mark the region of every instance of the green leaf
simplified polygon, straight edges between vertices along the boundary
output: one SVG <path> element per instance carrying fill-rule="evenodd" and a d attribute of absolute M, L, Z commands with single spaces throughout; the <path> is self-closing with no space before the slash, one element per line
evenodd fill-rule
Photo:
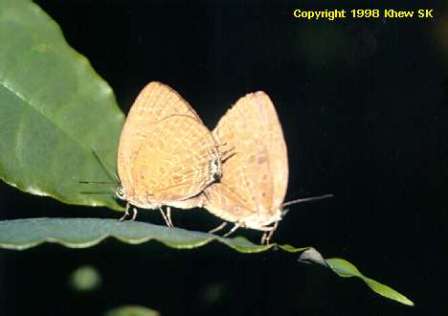
<path fill-rule="evenodd" d="M 132 305 L 126 305 L 128 306 L 123 306 L 115 308 L 109 311 L 104 315 L 106 316 L 157 316 L 161 315 L 156 311 L 142 306 Z"/>
<path fill-rule="evenodd" d="M 273 246 L 257 245 L 240 236 L 232 239 L 224 238 L 211 234 L 177 228 L 173 228 L 134 221 L 127 221 L 121 222 L 116 219 L 82 218 L 36 218 L 32 219 L 21 219 L 0 221 L 0 248 L 21 250 L 36 246 L 44 242 L 58 243 L 71 248 L 84 248 L 93 246 L 111 236 L 121 241 L 133 244 L 138 244 L 153 240 L 158 241 L 170 247 L 180 249 L 189 249 L 203 246 L 213 241 L 218 241 L 242 253 L 249 253 L 265 251 Z"/>
<path fill-rule="evenodd" d="M 373 291 L 382 296 L 399 302 L 405 305 L 414 306 L 413 302 L 403 295 L 390 287 L 365 276 L 359 271 L 355 265 L 344 259 L 338 258 L 332 258 L 324 259 L 322 255 L 314 248 L 310 247 L 301 254 L 299 261 L 307 263 L 315 263 L 330 269 L 339 276 L 345 278 L 357 277 L 366 283 Z"/>
<path fill-rule="evenodd" d="M 363 275 L 353 264 L 348 261 L 344 259 L 338 258 L 325 259 L 325 260 L 329 267 L 338 275 L 345 278 L 355 277 L 359 278 L 365 282 L 373 291 L 380 295 L 385 297 L 399 302 L 406 305 L 410 306 L 414 306 L 413 302 L 405 296 L 388 286 L 372 279 Z"/>
<path fill-rule="evenodd" d="M 117 105 L 112 90 L 94 71 L 87 59 L 68 46 L 58 25 L 33 2 L 20 0 L 1 0 L 0 6 L 0 178 L 23 191 L 39 195 L 50 196 L 66 203 L 95 206 L 102 205 L 116 209 L 120 208 L 113 198 L 112 194 L 116 184 L 97 186 L 80 184 L 79 181 L 112 181 L 91 151 L 95 151 L 110 171 L 114 173 L 117 142 L 124 117 Z M 84 191 L 102 191 L 108 194 L 84 194 Z"/>
<path fill-rule="evenodd" d="M 324 259 L 321 254 L 311 247 L 297 248 L 290 245 L 282 245 L 272 244 L 268 246 L 255 244 L 242 237 L 224 238 L 211 234 L 177 228 L 172 228 L 134 221 L 119 222 L 115 219 L 81 218 L 62 219 L 58 218 L 36 218 L 32 219 L 23 219 L 0 221 L 0 248 L 21 250 L 36 246 L 45 242 L 57 243 L 72 248 L 84 248 L 93 246 L 111 236 L 121 241 L 133 244 L 138 244 L 153 240 L 160 242 L 170 247 L 180 249 L 191 249 L 206 245 L 213 241 L 221 243 L 233 249 L 243 253 L 253 253 L 266 251 L 272 248 L 277 248 L 290 253 L 303 252 L 299 261 L 319 264 L 329 268 L 340 277 L 357 277 L 363 280 L 372 290 L 381 295 L 404 304 L 413 306 L 413 302 L 401 294 L 389 287 L 365 276 L 351 263 L 343 259 L 338 258 Z"/>

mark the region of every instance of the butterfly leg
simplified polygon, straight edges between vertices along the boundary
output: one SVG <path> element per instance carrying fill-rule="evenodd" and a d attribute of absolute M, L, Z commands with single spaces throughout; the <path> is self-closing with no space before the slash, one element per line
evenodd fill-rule
<path fill-rule="evenodd" d="M 242 224 L 236 223 L 232 229 L 230 229 L 227 233 L 223 235 L 223 237 L 227 237 L 237 230 L 241 225 Z"/>
<path fill-rule="evenodd" d="M 133 207 L 133 212 L 131 220 L 134 221 L 135 221 L 135 220 L 137 216 L 137 208 L 135 207 Z"/>
<path fill-rule="evenodd" d="M 128 203 L 127 202 L 125 212 L 123 216 L 119 219 L 120 222 L 125 220 L 129 215 L 129 212 L 130 204 Z"/>
<path fill-rule="evenodd" d="M 204 190 L 202 193 L 199 204 L 199 206 L 197 206 L 202 208 L 204 205 L 205 201 L 209 201 L 210 200 L 209 195 L 207 191 L 208 190 Z"/>
<path fill-rule="evenodd" d="M 235 151 L 235 147 L 233 146 L 230 148 L 226 149 L 224 148 L 228 146 L 227 142 L 223 142 L 223 143 L 217 145 L 216 148 L 218 150 L 221 160 L 222 163 L 226 162 L 226 161 L 234 155 L 236 154 Z"/>
<path fill-rule="evenodd" d="M 263 232 L 260 242 L 261 245 L 264 245 L 267 239 L 267 236 L 268 232 Z"/>
<path fill-rule="evenodd" d="M 221 153 L 222 157 L 221 158 L 222 162 L 226 162 L 227 160 L 231 158 L 235 155 L 236 155 L 235 148 L 233 147 L 229 149 L 224 151 Z"/>
<path fill-rule="evenodd" d="M 260 243 L 263 245 L 269 245 L 272 237 L 278 226 L 278 222 L 274 222 L 276 223 L 268 230 L 264 232 L 262 236 L 261 241 Z"/>
<path fill-rule="evenodd" d="M 167 218 L 169 222 L 169 226 L 172 227 L 174 227 L 171 217 L 171 208 L 172 207 L 168 206 L 166 208 L 167 213 L 165 214 L 167 214 Z"/>
<path fill-rule="evenodd" d="M 173 227 L 171 221 L 167 215 L 165 213 L 162 208 L 163 207 L 159 207 L 159 210 L 165 222 L 168 227 Z M 168 209 L 170 215 L 170 208 L 169 210 Z"/>
<path fill-rule="evenodd" d="M 222 222 L 221 224 L 213 229 L 209 230 L 208 233 L 213 234 L 223 229 L 227 224 L 226 222 Z"/>

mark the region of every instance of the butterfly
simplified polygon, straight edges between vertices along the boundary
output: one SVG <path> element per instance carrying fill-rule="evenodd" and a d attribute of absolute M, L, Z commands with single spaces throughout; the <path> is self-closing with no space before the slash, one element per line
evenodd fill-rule
<path fill-rule="evenodd" d="M 218 182 L 212 184 L 206 188 L 201 196 L 195 198 L 198 205 L 201 205 L 213 214 L 229 222 L 235 223 L 233 227 L 224 237 L 241 227 L 264 231 L 261 243 L 268 243 L 277 227 L 284 213 L 283 209 L 287 205 L 330 197 L 330 195 L 300 199 L 284 203 L 288 182 L 288 162 L 287 149 L 281 125 L 273 103 L 266 93 L 259 91 L 254 93 L 250 93 L 239 99 L 227 113 L 221 118 L 213 132 L 215 139 L 220 143 L 231 147 L 232 154 L 222 162 L 222 176 Z M 209 232 L 215 232 L 224 227 L 226 222 Z"/>
<path fill-rule="evenodd" d="M 146 209 L 159 209 L 168 226 L 173 226 L 170 214 L 170 206 L 178 208 L 190 208 L 196 206 L 192 204 L 193 198 L 202 192 L 207 186 L 221 178 L 221 155 L 218 144 L 210 131 L 203 123 L 192 107 L 175 91 L 166 85 L 159 82 L 150 82 L 140 93 L 131 107 L 120 136 L 118 151 L 117 166 L 120 185 L 115 194 L 121 199 L 127 201 L 126 212 L 122 219 L 129 215 L 129 207 L 133 206 L 133 220 L 136 216 L 136 207 Z M 167 215 L 163 211 L 162 206 L 167 206 Z"/>

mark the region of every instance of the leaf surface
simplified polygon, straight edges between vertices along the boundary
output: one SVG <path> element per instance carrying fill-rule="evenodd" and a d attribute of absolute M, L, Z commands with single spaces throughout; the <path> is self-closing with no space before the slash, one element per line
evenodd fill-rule
<path fill-rule="evenodd" d="M 181 249 L 189 249 L 201 247 L 213 242 L 219 242 L 241 253 L 254 253 L 267 251 L 273 248 L 277 248 L 290 253 L 303 252 L 299 260 L 322 265 L 330 269 L 340 277 L 356 277 L 362 280 L 374 291 L 383 296 L 406 305 L 413 305 L 412 301 L 390 287 L 365 276 L 351 263 L 341 258 L 324 259 L 321 254 L 311 247 L 298 248 L 290 245 L 284 245 L 272 244 L 267 246 L 255 244 L 242 237 L 224 238 L 212 234 L 144 223 L 135 221 L 129 221 L 121 222 L 115 219 L 83 218 L 35 218 L 33 219 L 23 219 L 0 221 L 0 247 L 8 249 L 21 250 L 36 246 L 45 242 L 57 243 L 72 248 L 84 248 L 93 246 L 105 239 L 111 237 L 130 244 L 138 244 L 154 240 L 172 248 Z"/>
<path fill-rule="evenodd" d="M 117 142 L 124 119 L 124 115 L 118 107 L 112 89 L 95 72 L 86 58 L 75 51 L 67 44 L 59 27 L 48 15 L 32 2 L 20 0 L 1 0 L 0 6 L 0 178 L 23 191 L 34 194 L 50 196 L 66 203 L 95 206 L 102 205 L 117 209 L 121 209 L 112 197 L 117 183 L 102 186 L 82 185 L 80 181 L 112 181 L 93 153 L 94 150 L 108 168 L 110 173 L 114 173 Z M 100 191 L 104 194 L 85 194 L 87 190 L 91 193 Z"/>

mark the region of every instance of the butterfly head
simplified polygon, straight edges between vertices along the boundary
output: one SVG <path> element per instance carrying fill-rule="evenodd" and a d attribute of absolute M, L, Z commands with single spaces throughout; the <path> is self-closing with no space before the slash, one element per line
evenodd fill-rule
<path fill-rule="evenodd" d="M 120 200 L 126 200 L 126 195 L 125 190 L 122 186 L 118 186 L 115 192 L 115 196 Z"/>

